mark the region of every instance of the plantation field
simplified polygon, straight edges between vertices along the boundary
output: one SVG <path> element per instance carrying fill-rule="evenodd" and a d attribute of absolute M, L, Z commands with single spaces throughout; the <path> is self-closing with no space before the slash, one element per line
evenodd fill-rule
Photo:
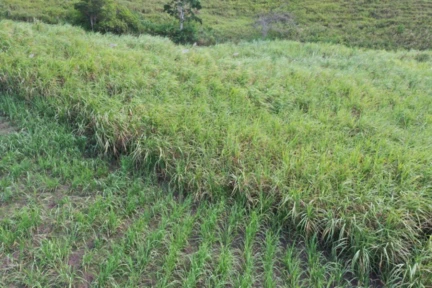
<path fill-rule="evenodd" d="M 340 287 L 361 287 L 367 284 L 379 286 L 379 280 L 363 283 L 352 274 L 351 269 L 333 255 L 327 255 L 320 251 L 316 239 L 305 240 L 293 231 L 287 231 L 276 218 L 259 210 L 246 210 L 244 204 L 225 199 L 215 202 L 197 202 L 190 196 L 185 197 L 159 186 L 152 178 L 130 172 L 130 159 L 124 157 L 115 164 L 108 158 L 98 155 L 85 137 L 73 135 L 70 130 L 46 117 L 39 115 L 11 97 L 1 96 L 0 101 L 0 239 L 0 287 L 238 287 L 322 287 L 329 285 Z"/>
<path fill-rule="evenodd" d="M 417 285 L 430 285 L 431 258 L 432 174 L 430 146 L 432 137 L 432 87 L 431 52 L 389 52 L 352 49 L 341 46 L 310 44 L 282 41 L 219 45 L 207 48 L 176 46 L 166 39 L 144 36 L 138 37 L 88 34 L 78 28 L 2 21 L 0 25 L 0 91 L 29 103 L 34 111 L 42 111 L 60 121 L 67 121 L 74 127 L 76 135 L 88 138 L 109 155 L 117 157 L 127 156 L 133 164 L 128 169 L 150 173 L 172 190 L 197 200 L 217 201 L 226 197 L 237 203 L 248 203 L 240 206 L 274 213 L 273 217 L 286 229 L 293 229 L 308 241 L 319 238 L 319 246 L 335 255 L 353 270 L 364 284 L 373 272 L 385 283 L 413 283 Z"/>
<path fill-rule="evenodd" d="M 277 0 L 256 0 L 252 1 L 240 0 L 202 0 L 203 8 L 200 14 L 204 21 L 203 30 L 201 34 L 203 43 L 248 40 L 262 38 L 262 26 L 254 26 L 260 15 L 286 14 L 291 21 L 275 26 L 268 32 L 266 37 L 296 40 L 307 42 L 326 42 L 373 48 L 396 49 L 400 48 L 411 49 L 431 49 L 432 37 L 431 29 L 432 25 L 432 2 L 428 0 L 401 0 L 395 1 L 387 0 L 383 1 L 363 0 L 327 0 L 323 1 L 311 0 L 295 0 L 291 1 Z M 63 0 L 3 0 L 0 6 L 0 17 L 5 17 L 16 20 L 32 21 L 37 19 L 50 23 L 72 22 L 74 18 L 73 4 L 76 0 L 67 1 Z M 146 21 L 158 22 L 171 21 L 168 15 L 163 13 L 163 5 L 168 1 L 160 0 L 123 0 L 117 1 L 139 14 Z"/>

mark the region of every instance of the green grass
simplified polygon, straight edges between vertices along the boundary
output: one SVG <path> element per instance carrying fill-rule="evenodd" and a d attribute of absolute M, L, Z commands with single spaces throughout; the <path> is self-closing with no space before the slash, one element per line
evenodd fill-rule
<path fill-rule="evenodd" d="M 340 46 L 305 44 L 283 41 L 220 45 L 209 48 L 191 48 L 176 46 L 162 38 L 86 34 L 82 30 L 68 26 L 29 25 L 3 21 L 0 25 L 0 91 L 31 102 L 34 110 L 45 112 L 58 119 L 72 124 L 77 134 L 94 139 L 98 148 L 112 155 L 128 155 L 134 164 L 129 168 L 149 172 L 172 189 L 199 199 L 219 199 L 228 195 L 260 211 L 274 210 L 280 222 L 294 229 L 308 241 L 316 237 L 322 246 L 343 258 L 360 277 L 369 277 L 370 273 L 377 273 L 387 284 L 402 280 L 406 283 L 430 284 L 431 254 L 430 240 L 432 206 L 430 185 L 432 178 L 430 146 L 432 137 L 431 120 L 432 71 L 429 52 L 401 52 L 367 51 Z M 158 258 L 168 282 L 178 264 L 175 251 L 186 244 L 183 240 L 174 237 L 166 239 L 172 246 L 164 248 L 164 258 Z M 248 250 L 243 253 L 241 268 L 245 276 L 237 279 L 236 285 L 248 285 L 254 281 L 255 254 Z M 193 219 L 177 216 L 179 233 L 191 234 Z M 199 251 L 200 260 L 191 259 L 193 270 L 205 270 L 208 251 Z M 257 228 L 253 222 L 246 229 L 245 247 L 252 247 Z M 115 216 L 105 224 L 109 234 L 119 225 Z M 193 282 L 200 278 L 195 271 L 183 276 Z M 211 235 L 204 235 L 205 242 L 210 248 L 213 241 Z M 320 265 L 316 265 L 313 272 L 320 276 Z M 110 261 L 111 269 L 123 264 Z M 317 283 L 324 280 L 318 276 L 310 278 Z M 229 269 L 223 275 L 230 278 Z"/>
<path fill-rule="evenodd" d="M 351 269 L 336 259 L 317 249 L 317 239 L 313 238 L 306 242 L 293 231 L 288 231 L 275 217 L 257 210 L 246 210 L 244 204 L 224 198 L 216 202 L 197 202 L 190 196 L 183 197 L 175 191 L 164 189 L 151 178 L 138 173 L 130 173 L 130 160 L 127 156 L 115 161 L 94 152 L 90 139 L 74 135 L 70 129 L 41 114 L 34 113 L 34 109 L 11 97 L 1 96 L 0 111 L 8 116 L 2 115 L 0 124 L 8 123 L 8 132 L 0 136 L 0 287 L 242 287 L 347 287 L 367 287 L 373 284 L 368 278 L 358 279 L 351 273 Z"/>
<path fill-rule="evenodd" d="M 204 20 L 204 24 L 200 42 L 207 43 L 229 41 L 250 40 L 262 37 L 261 28 L 253 26 L 259 16 L 274 13 L 288 13 L 293 21 L 282 25 L 277 25 L 270 29 L 268 37 L 273 38 L 280 38 L 310 42 L 326 42 L 380 49 L 431 49 L 432 37 L 430 30 L 432 23 L 432 2 L 428 0 L 400 0 L 396 1 L 386 0 L 324 0 L 294 0 L 290 1 L 274 0 L 256 0 L 252 1 L 242 0 L 203 0 L 203 9 L 200 15 Z M 74 18 L 73 3 L 78 0 L 67 1 L 61 0 L 3 0 L 0 6 L 0 15 L 4 15 L 11 19 L 29 21 L 36 19 L 50 23 L 72 22 Z M 171 21 L 168 15 L 163 13 L 164 0 L 123 0 L 119 2 L 142 16 L 146 21 L 160 22 Z"/>

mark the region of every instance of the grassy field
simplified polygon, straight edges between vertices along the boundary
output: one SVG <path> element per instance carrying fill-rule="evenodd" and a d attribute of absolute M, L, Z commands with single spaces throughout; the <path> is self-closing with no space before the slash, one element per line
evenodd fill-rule
<path fill-rule="evenodd" d="M 32 108 L 72 124 L 77 135 L 93 139 L 98 148 L 118 158 L 125 154 L 132 159 L 131 170 L 147 171 L 171 189 L 194 199 L 220 199 L 227 196 L 252 209 L 273 212 L 281 225 L 292 228 L 307 241 L 318 238 L 320 247 L 337 255 L 363 280 L 375 273 L 386 283 L 402 282 L 430 286 L 432 211 L 431 185 L 432 181 L 431 153 L 432 77 L 430 52 L 402 52 L 366 51 L 339 46 L 308 44 L 283 41 L 219 45 L 209 48 L 175 46 L 166 39 L 144 36 L 140 37 L 87 34 L 76 27 L 22 24 L 3 20 L 0 24 L 0 91 L 33 104 Z"/>
<path fill-rule="evenodd" d="M 203 0 L 203 9 L 200 16 L 204 21 L 202 37 L 202 43 L 248 40 L 262 38 L 262 26 L 254 26 L 260 15 L 286 14 L 292 20 L 280 25 L 276 24 L 269 32 L 267 36 L 308 42 L 326 42 L 373 48 L 396 49 L 400 48 L 411 49 L 431 49 L 432 35 L 430 28 L 432 24 L 432 2 L 428 0 L 384 0 L 379 1 L 371 0 L 327 0 L 323 1 L 313 0 L 256 0 L 252 1 L 240 0 Z M 73 4 L 77 0 L 35 0 L 31 1 L 23 0 L 3 0 L 0 6 L 0 15 L 16 20 L 33 21 L 35 18 L 49 23 L 70 22 L 73 18 Z M 164 0 L 122 0 L 118 3 L 123 4 L 143 16 L 144 20 L 156 22 L 170 21 L 169 17 L 163 13 Z"/>
<path fill-rule="evenodd" d="M 286 230 L 278 219 L 261 210 L 246 210 L 244 203 L 223 198 L 216 202 L 197 202 L 190 196 L 185 197 L 162 187 L 153 179 L 138 173 L 131 173 L 131 160 L 125 156 L 115 161 L 96 153 L 89 139 L 74 135 L 69 128 L 52 122 L 52 118 L 34 113 L 34 109 L 10 97 L 2 96 L 0 100 L 0 244 L 0 287 L 368 287 L 380 287 L 382 283 L 376 279 L 357 279 L 351 271 L 351 267 L 338 260 L 336 255 L 320 251 L 317 239 L 304 240 L 294 231 Z"/>

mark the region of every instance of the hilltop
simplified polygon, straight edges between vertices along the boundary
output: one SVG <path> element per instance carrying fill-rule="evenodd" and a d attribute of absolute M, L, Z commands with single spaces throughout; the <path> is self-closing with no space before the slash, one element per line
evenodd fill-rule
<path fill-rule="evenodd" d="M 379 49 L 431 49 L 432 35 L 430 28 L 432 24 L 432 2 L 425 0 L 373 1 L 341 0 L 324 1 L 312 0 L 295 0 L 291 1 L 273 0 L 260 0 L 252 1 L 242 0 L 228 1 L 216 0 L 208 1 L 204 0 L 200 16 L 204 21 L 201 34 L 204 43 L 249 40 L 263 38 L 263 27 L 255 25 L 260 16 L 265 20 L 278 15 L 285 19 L 283 24 L 276 25 L 266 33 L 265 37 L 298 40 L 304 42 L 325 42 Z M 73 1 L 49 0 L 3 0 L 0 6 L 0 14 L 8 18 L 16 20 L 32 21 L 36 19 L 49 23 L 73 22 Z M 146 21 L 160 22 L 171 21 L 168 16 L 163 13 L 164 0 L 124 0 L 119 2 L 141 16 Z"/>

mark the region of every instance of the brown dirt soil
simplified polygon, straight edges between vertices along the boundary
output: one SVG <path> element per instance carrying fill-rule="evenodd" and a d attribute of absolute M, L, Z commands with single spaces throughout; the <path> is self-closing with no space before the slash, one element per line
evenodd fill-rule
<path fill-rule="evenodd" d="M 6 121 L 6 119 L 0 116 L 0 136 L 9 134 L 15 131 L 15 129 L 11 126 L 9 122 Z"/>

